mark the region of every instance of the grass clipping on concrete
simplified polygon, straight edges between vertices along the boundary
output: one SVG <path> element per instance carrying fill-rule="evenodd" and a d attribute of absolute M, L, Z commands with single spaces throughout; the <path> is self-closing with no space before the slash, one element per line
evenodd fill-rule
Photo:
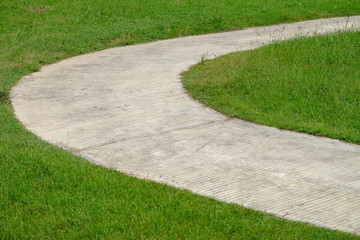
<path fill-rule="evenodd" d="M 194 98 L 215 109 L 230 116 L 240 118 L 265 125 L 339 139 L 360 144 L 360 32 L 350 32 L 307 38 L 302 38 L 271 44 L 255 50 L 234 53 L 211 60 L 203 61 L 199 64 L 192 67 L 183 77 L 184 85 Z"/>

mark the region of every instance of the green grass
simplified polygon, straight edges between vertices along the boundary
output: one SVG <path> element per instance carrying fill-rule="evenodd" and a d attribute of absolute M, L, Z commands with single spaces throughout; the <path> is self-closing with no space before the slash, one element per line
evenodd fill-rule
<path fill-rule="evenodd" d="M 184 191 L 161 185 L 136 179 L 93 165 L 82 159 L 48 144 L 42 141 L 24 129 L 15 118 L 9 99 L 10 88 L 24 75 L 38 70 L 40 66 L 58 61 L 68 57 L 106 48 L 181 36 L 237 29 L 248 27 L 324 17 L 353 15 L 360 13 L 359 0 L 323 0 L 311 1 L 285 0 L 281 1 L 261 0 L 246 1 L 224 0 L 220 1 L 208 0 L 133 0 L 129 1 L 111 0 L 104 1 L 94 0 L 83 1 L 79 0 L 1 0 L 0 5 L 0 192 L 0 239 L 207 239 L 360 239 L 356 236 L 315 227 L 307 224 L 291 222 L 237 206 L 219 202 Z"/>
<path fill-rule="evenodd" d="M 335 138 L 355 143 L 360 143 L 360 40 L 360 32 L 354 33 L 331 34 L 326 36 L 309 38 L 302 38 L 270 45 L 251 51 L 235 53 L 202 63 L 194 67 L 184 75 L 184 84 L 192 96 L 215 109 L 228 115 L 271 126 Z"/>

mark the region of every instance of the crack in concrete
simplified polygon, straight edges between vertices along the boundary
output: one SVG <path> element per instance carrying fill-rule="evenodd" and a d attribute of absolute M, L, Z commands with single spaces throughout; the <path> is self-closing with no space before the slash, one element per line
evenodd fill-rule
<path fill-rule="evenodd" d="M 149 138 L 157 136 L 159 136 L 173 132 L 184 130 L 195 129 L 199 127 L 205 126 L 211 124 L 218 122 L 223 122 L 227 120 L 218 120 L 216 121 L 211 121 L 201 124 L 191 126 L 187 127 L 178 128 L 162 132 L 155 134 L 144 135 L 127 138 L 120 139 L 118 140 L 114 140 L 97 145 L 95 145 L 79 149 L 75 149 L 69 150 L 74 153 L 79 153 L 82 151 L 94 149 L 105 146 L 121 142 L 124 142 L 130 140 L 145 138 Z M 212 140 L 203 146 L 204 147 L 212 141 L 214 140 L 212 138 Z"/>

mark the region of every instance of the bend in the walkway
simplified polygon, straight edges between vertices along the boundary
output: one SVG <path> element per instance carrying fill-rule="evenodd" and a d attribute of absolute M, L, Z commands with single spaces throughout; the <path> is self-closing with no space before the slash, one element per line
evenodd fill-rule
<path fill-rule="evenodd" d="M 111 49 L 72 58 L 44 67 L 41 71 L 25 77 L 12 90 L 12 100 L 16 115 L 26 127 L 42 138 L 52 143 L 75 152 L 96 163 L 136 176 L 191 190 L 196 193 L 239 204 L 259 210 L 270 212 L 287 218 L 360 234 L 360 147 L 338 141 L 261 126 L 239 120 L 229 119 L 193 100 L 187 95 L 182 87 L 179 74 L 200 60 L 203 55 L 216 56 L 240 50 L 253 49 L 281 37 L 288 38 L 304 34 L 332 32 L 351 26 L 360 27 L 360 16 L 354 17 L 317 20 L 297 23 L 247 29 L 239 31 L 189 37 Z"/>

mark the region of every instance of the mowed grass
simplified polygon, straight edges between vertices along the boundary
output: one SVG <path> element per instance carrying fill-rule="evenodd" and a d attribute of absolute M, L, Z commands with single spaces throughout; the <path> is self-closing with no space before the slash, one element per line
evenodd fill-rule
<path fill-rule="evenodd" d="M 45 143 L 24 129 L 15 117 L 9 99 L 10 88 L 24 75 L 37 70 L 43 65 L 55 62 L 67 57 L 115 46 L 120 46 L 168 38 L 255 26 L 325 17 L 353 15 L 360 12 L 358 0 L 339 1 L 335 0 L 301 1 L 285 0 L 281 1 L 261 0 L 246 1 L 182 0 L 135 0 L 127 1 L 109 0 L 105 1 L 91 0 L 86 1 L 76 0 L 50 1 L 34 0 L 1 0 L 0 6 L 0 239 L 359 239 L 358 236 L 319 228 L 308 224 L 292 222 L 230 204 L 223 203 L 166 186 L 137 179 L 89 163 L 83 159 Z"/>
<path fill-rule="evenodd" d="M 194 67 L 184 75 L 184 84 L 192 96 L 219 111 L 231 116 L 241 118 L 261 124 L 334 138 L 360 144 L 360 32 L 352 33 L 333 34 L 325 36 L 309 38 L 302 38 L 270 45 L 251 51 L 235 53 L 202 63 Z"/>

